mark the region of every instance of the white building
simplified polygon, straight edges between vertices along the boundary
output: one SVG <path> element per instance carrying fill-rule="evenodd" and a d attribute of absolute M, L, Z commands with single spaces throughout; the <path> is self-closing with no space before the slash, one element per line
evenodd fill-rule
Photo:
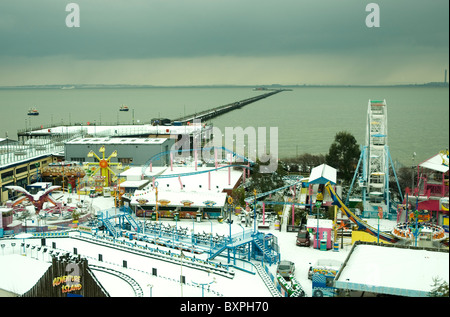
<path fill-rule="evenodd" d="M 345 294 L 352 296 L 364 296 L 387 295 L 414 297 L 426 297 L 433 288 L 434 279 L 438 278 L 443 282 L 449 283 L 449 257 L 448 250 L 436 250 L 412 247 L 404 247 L 392 245 L 380 245 L 356 242 L 335 279 L 335 287 Z"/>
<path fill-rule="evenodd" d="M 129 182 L 147 181 L 149 183 L 145 187 L 140 190 L 136 190 L 127 197 L 130 204 L 134 209 L 155 210 L 156 203 L 156 199 L 158 199 L 158 210 L 160 214 L 165 217 L 172 217 L 174 212 L 179 212 L 181 218 L 195 217 L 197 212 L 201 212 L 204 217 L 217 218 L 228 207 L 227 202 L 227 197 L 233 189 L 239 186 L 243 172 L 224 165 L 216 169 L 212 167 L 200 166 L 189 166 L 147 167 L 144 171 L 142 167 L 135 167 L 121 173 L 120 177 L 126 179 L 125 186 Z M 156 196 L 156 186 L 158 189 L 158 198 Z"/>

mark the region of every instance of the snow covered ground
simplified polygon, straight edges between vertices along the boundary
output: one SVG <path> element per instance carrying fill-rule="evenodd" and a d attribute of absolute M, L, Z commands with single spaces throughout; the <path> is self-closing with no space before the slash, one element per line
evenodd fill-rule
<path fill-rule="evenodd" d="M 254 267 L 248 263 L 243 267 L 254 274 L 233 268 L 235 275 L 233 279 L 190 267 L 179 262 L 173 263 L 154 259 L 72 238 L 46 238 L 46 245 L 51 246 L 54 241 L 59 252 L 73 252 L 75 247 L 80 255 L 87 258 L 90 264 L 104 266 L 124 273 L 137 281 L 142 289 L 144 297 L 152 296 L 159 297 L 179 297 L 183 296 L 194 297 L 206 296 L 211 297 L 270 297 L 271 294 Z M 31 239 L 23 240 L 31 246 L 27 248 L 20 248 L 21 239 L 2 239 L 0 243 L 4 245 L 0 259 L 0 288 L 13 292 L 22 293 L 31 288 L 48 267 L 50 259 L 49 254 L 31 248 L 32 244 L 40 247 L 41 239 Z M 295 276 L 300 283 L 308 297 L 312 295 L 311 282 L 306 276 L 311 263 L 319 259 L 332 259 L 344 262 L 351 248 L 350 241 L 344 240 L 344 249 L 323 251 L 311 248 L 295 246 L 296 233 L 276 230 L 272 229 L 259 229 L 266 233 L 271 233 L 277 237 L 281 255 L 281 260 L 288 260 L 294 262 L 296 267 Z M 94 270 L 95 274 L 102 284 L 113 297 L 120 296 L 124 297 L 135 296 L 133 288 L 123 280 L 110 274 Z M 181 227 L 185 227 L 198 233 L 210 233 L 212 223 L 212 233 L 229 236 L 230 230 L 230 225 L 226 223 L 220 223 L 215 220 L 198 222 L 182 219 L 176 224 Z M 112 199 L 97 197 L 92 202 L 97 211 L 111 207 Z M 238 217 L 233 215 L 234 222 L 231 226 L 231 234 L 243 233 L 243 228 L 239 224 Z M 206 259 L 207 254 L 195 254 L 196 259 Z M 276 265 L 272 264 L 269 269 L 272 274 L 276 275 Z M 217 257 L 215 261 L 226 263 L 227 259 L 223 257 Z M 179 281 L 180 275 L 185 276 L 185 284 L 181 285 Z M 175 221 L 166 219 L 163 223 L 174 225 Z M 172 253 L 180 254 L 178 250 L 170 249 Z M 153 269 L 157 269 L 157 276 L 152 275 Z M 123 267 L 123 261 L 127 261 L 127 268 Z M 187 256 L 195 256 L 189 252 L 185 252 Z M 205 284 L 203 292 L 199 284 Z M 163 247 L 157 246 L 162 250 L 170 250 Z M 100 253 L 103 261 L 98 261 Z M 12 247 L 11 243 L 16 243 L 16 247 Z M 23 275 L 24 270 L 27 275 Z"/>
<path fill-rule="evenodd" d="M 265 297 L 272 296 L 252 265 L 247 263 L 245 269 L 256 273 L 252 274 L 234 268 L 235 275 L 232 279 L 185 266 L 148 258 L 70 238 L 47 238 L 45 243 L 49 246 L 53 241 L 61 252 L 73 252 L 73 248 L 77 248 L 78 254 L 87 258 L 90 264 L 105 266 L 124 273 L 135 279 L 141 286 L 145 296 L 185 296 L 198 297 L 202 296 L 202 290 L 194 284 L 206 284 L 212 282 L 204 293 L 204 296 L 245 297 Z M 0 261 L 0 288 L 15 292 L 22 293 L 32 286 L 47 268 L 50 260 L 50 255 L 30 249 L 32 245 L 40 245 L 41 239 L 27 239 L 25 244 L 30 244 L 30 248 L 20 249 L 21 240 L 2 240 L 2 244 L 6 245 Z M 295 245 L 296 233 L 278 232 L 267 230 L 278 237 L 278 242 L 281 248 L 281 258 L 296 263 L 295 275 L 306 292 L 306 296 L 311 296 L 311 281 L 307 279 L 307 274 L 310 264 L 320 258 L 333 259 L 344 261 L 351 246 L 347 246 L 338 252 L 330 250 L 322 251 Z M 122 280 L 106 273 L 94 271 L 99 280 L 112 296 L 135 296 L 132 287 Z M 225 234 L 229 230 L 229 224 L 213 224 L 213 233 Z M 210 232 L 210 222 L 195 223 L 195 232 Z M 179 275 L 185 275 L 186 283 L 181 287 L 179 280 Z M 275 276 L 276 270 L 276 265 L 271 265 L 270 270 Z M 238 229 L 243 230 L 238 226 L 232 225 L 232 234 Z M 190 222 L 182 221 L 178 225 L 189 226 Z M 153 268 L 157 268 L 157 277 L 151 274 Z M 206 259 L 206 254 L 195 256 L 199 259 Z M 102 254 L 103 262 L 98 261 L 98 254 Z M 14 248 L 10 246 L 10 242 L 17 242 Z M 226 263 L 226 259 L 219 258 L 216 260 Z M 124 259 L 127 263 L 127 268 L 123 268 Z M 185 252 L 187 256 L 193 256 L 189 252 Z M 176 249 L 172 253 L 180 253 Z"/>

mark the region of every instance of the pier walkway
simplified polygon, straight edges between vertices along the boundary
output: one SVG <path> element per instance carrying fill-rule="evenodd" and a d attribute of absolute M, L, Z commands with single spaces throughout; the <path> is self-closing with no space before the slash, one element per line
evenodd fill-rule
<path fill-rule="evenodd" d="M 136 123 L 133 118 L 133 122 L 129 124 L 123 122 L 109 123 L 88 123 L 88 126 L 84 123 L 72 123 L 68 125 L 42 125 L 39 127 L 31 127 L 24 129 L 19 129 L 17 133 L 18 138 L 23 143 L 30 138 L 42 137 L 46 138 L 51 137 L 56 137 L 58 145 L 63 145 L 64 140 L 87 134 L 98 136 L 111 136 L 115 137 L 124 136 L 142 136 L 152 134 L 166 134 L 158 130 L 160 126 L 165 132 L 166 128 L 164 125 L 154 126 L 144 122 Z M 171 123 L 177 122 L 177 125 L 187 126 L 188 122 L 193 122 L 194 119 L 204 121 L 218 116 L 225 113 L 242 107 L 273 95 L 283 91 L 287 91 L 290 89 L 276 89 L 257 96 L 219 106 L 200 112 L 173 119 L 170 119 Z"/>
<path fill-rule="evenodd" d="M 194 119 L 204 121 L 215 117 L 227 112 L 240 108 L 244 106 L 273 95 L 285 90 L 280 89 L 279 90 L 275 90 L 264 94 L 249 98 L 239 101 L 209 109 L 201 112 L 189 115 L 188 115 L 172 120 L 176 122 L 180 122 L 185 125 L 188 122 L 192 122 Z"/>

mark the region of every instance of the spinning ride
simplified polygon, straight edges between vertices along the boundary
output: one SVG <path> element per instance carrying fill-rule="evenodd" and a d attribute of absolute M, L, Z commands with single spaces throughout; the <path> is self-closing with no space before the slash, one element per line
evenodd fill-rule
<path fill-rule="evenodd" d="M 84 163 L 85 168 L 89 169 L 91 166 L 95 167 L 91 170 L 92 172 L 92 177 L 100 171 L 100 174 L 103 178 L 103 186 L 106 187 L 110 186 L 112 179 L 111 174 L 117 177 L 116 173 L 111 169 L 111 166 L 115 166 L 119 169 L 123 168 L 122 167 L 122 163 L 111 162 L 111 158 L 117 157 L 117 151 L 113 151 L 106 159 L 105 154 L 105 148 L 103 145 L 98 151 L 103 154 L 101 159 L 94 151 L 90 151 L 87 156 L 90 157 L 95 157 L 99 162 L 92 162 Z"/>
<path fill-rule="evenodd" d="M 41 210 L 45 202 L 49 202 L 56 206 L 57 202 L 49 194 L 55 190 L 60 188 L 60 186 L 52 186 L 44 191 L 39 192 L 35 195 L 33 195 L 23 188 L 18 186 L 6 186 L 6 188 L 19 192 L 25 195 L 20 197 L 13 202 L 11 207 L 14 207 L 26 200 L 28 200 L 34 205 L 37 215 Z"/>
<path fill-rule="evenodd" d="M 416 223 L 409 222 L 407 223 L 398 223 L 392 231 L 392 234 L 400 240 L 405 240 L 411 242 L 419 240 L 426 240 L 438 242 L 443 241 L 446 237 L 443 227 L 430 223 Z"/>
<path fill-rule="evenodd" d="M 399 223 L 392 229 L 392 234 L 400 240 L 417 243 L 418 240 L 423 241 L 439 242 L 447 238 L 445 231 L 443 227 L 429 222 L 431 219 L 431 214 L 427 211 L 421 211 L 417 210 L 409 213 L 409 221 L 405 223 L 406 222 Z"/>

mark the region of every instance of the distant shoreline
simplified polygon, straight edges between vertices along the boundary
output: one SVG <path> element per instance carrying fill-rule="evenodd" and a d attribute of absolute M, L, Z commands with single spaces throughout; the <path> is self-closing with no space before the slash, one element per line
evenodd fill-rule
<path fill-rule="evenodd" d="M 251 89 L 256 88 L 277 89 L 292 88 L 398 88 L 404 87 L 408 88 L 429 87 L 448 88 L 450 84 L 442 82 L 429 82 L 431 83 L 415 84 L 382 85 L 311 85 L 307 84 L 299 85 L 281 85 L 277 84 L 265 85 L 178 85 L 168 86 L 146 85 L 125 85 L 121 84 L 113 85 L 91 84 L 69 85 L 71 84 L 63 85 L 60 84 L 56 85 L 32 85 L 10 86 L 0 86 L 0 89 L 6 90 L 7 89 L 59 89 L 63 90 L 84 89 L 134 89 L 165 88 L 247 88 Z"/>

